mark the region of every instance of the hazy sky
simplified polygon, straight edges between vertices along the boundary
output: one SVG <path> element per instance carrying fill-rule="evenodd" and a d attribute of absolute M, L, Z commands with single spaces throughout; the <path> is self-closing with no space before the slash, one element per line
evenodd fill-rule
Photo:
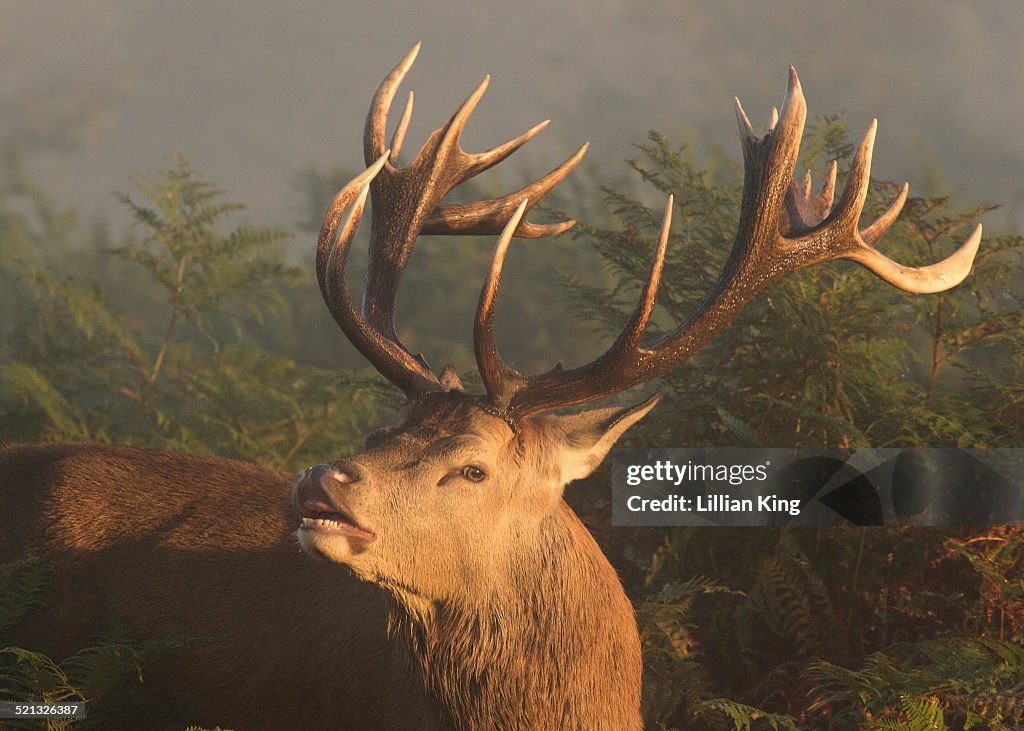
<path fill-rule="evenodd" d="M 943 191 L 1006 204 L 1024 203 L 1024 2 L 704 2 L 601 0 L 504 2 L 499 4 L 302 1 L 209 2 L 0 0 L 0 141 L 17 144 L 36 179 L 56 194 L 89 210 L 117 208 L 109 191 L 130 191 L 129 175 L 178 150 L 249 208 L 254 223 L 288 225 L 301 215 L 295 178 L 307 166 L 360 165 L 362 124 L 369 98 L 380 78 L 418 39 L 425 45 L 406 87 L 416 91 L 416 109 L 408 146 L 416 146 L 488 72 L 493 81 L 466 134 L 467 150 L 490 146 L 550 116 L 554 122 L 520 163 L 506 163 L 514 175 L 556 162 L 584 140 L 592 141 L 590 157 L 612 172 L 622 173 L 621 158 L 651 129 L 721 147 L 739 159 L 731 97 L 739 95 L 753 120 L 763 123 L 784 92 L 787 64 L 797 65 L 812 115 L 842 112 L 858 137 L 873 116 L 879 119 L 875 172 L 881 177 L 910 180 L 912 193 L 937 179 Z"/>

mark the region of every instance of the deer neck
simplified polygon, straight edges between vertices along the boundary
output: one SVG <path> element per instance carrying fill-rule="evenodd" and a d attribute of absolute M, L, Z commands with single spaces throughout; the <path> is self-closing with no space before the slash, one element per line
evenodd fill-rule
<path fill-rule="evenodd" d="M 400 592 L 391 627 L 409 649 L 409 661 L 444 718 L 442 725 L 458 729 L 531 728 L 639 729 L 641 657 L 634 613 L 616 574 L 578 518 L 564 502 L 544 523 L 541 542 L 530 551 L 520 544 L 515 558 L 508 563 L 505 583 L 495 583 L 483 598 L 430 601 Z"/>

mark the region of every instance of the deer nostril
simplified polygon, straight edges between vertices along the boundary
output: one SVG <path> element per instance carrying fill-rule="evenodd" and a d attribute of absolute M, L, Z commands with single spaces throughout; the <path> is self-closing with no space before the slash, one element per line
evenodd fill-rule
<path fill-rule="evenodd" d="M 322 487 L 350 485 L 357 482 L 362 478 L 359 469 L 353 465 L 345 463 L 334 463 L 326 465 L 319 465 L 314 468 L 311 474 L 311 480 Z"/>

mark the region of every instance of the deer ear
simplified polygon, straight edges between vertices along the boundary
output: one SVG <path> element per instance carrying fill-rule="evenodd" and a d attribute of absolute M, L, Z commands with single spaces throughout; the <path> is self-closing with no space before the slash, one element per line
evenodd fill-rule
<path fill-rule="evenodd" d="M 560 460 L 562 485 L 586 477 L 598 467 L 617 440 L 625 431 L 645 416 L 659 401 L 661 395 L 656 393 L 642 403 L 629 407 L 592 410 L 572 415 L 549 417 L 557 420 L 552 424 L 560 433 L 561 451 Z"/>

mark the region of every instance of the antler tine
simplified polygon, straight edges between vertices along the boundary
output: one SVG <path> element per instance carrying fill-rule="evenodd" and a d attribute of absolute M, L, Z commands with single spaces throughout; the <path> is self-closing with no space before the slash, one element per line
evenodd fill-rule
<path fill-rule="evenodd" d="M 797 269 L 831 259 L 842 258 L 854 260 L 897 287 L 915 293 L 941 292 L 961 282 L 969 272 L 981 238 L 980 224 L 956 253 L 937 264 L 916 268 L 897 264 L 872 248 L 893 224 L 907 197 L 906 185 L 885 213 L 862 231 L 858 227 L 870 180 L 870 163 L 876 125 L 873 121 L 853 161 L 847 185 L 835 210 L 830 213 L 835 185 L 835 163 L 831 166 L 818 196 L 811 196 L 809 177 L 802 187 L 793 176 L 806 116 L 806 105 L 796 72 L 790 67 L 789 82 L 783 107 L 762 139 L 756 136 L 737 98 L 736 111 L 744 157 L 744 186 L 736 239 L 719 279 L 688 319 L 650 348 L 640 348 L 636 344 L 648 322 L 665 254 L 670 216 L 666 214 L 651 272 L 633 316 L 611 348 L 590 364 L 570 370 L 557 369 L 524 379 L 509 399 L 507 412 L 517 419 L 544 410 L 600 399 L 664 374 L 701 348 L 771 281 Z"/>
<path fill-rule="evenodd" d="M 395 93 L 413 65 L 420 49 L 421 45 L 418 41 L 409 52 L 380 83 L 371 102 L 371 107 L 366 120 L 364 135 L 364 153 L 367 164 L 381 155 L 385 148 L 385 138 L 387 118 Z M 399 155 L 413 110 L 414 94 L 410 91 L 401 118 L 392 136 L 390 162 L 395 163 Z"/>
<path fill-rule="evenodd" d="M 866 228 L 859 232 L 862 241 L 868 246 L 872 246 L 883 237 L 898 217 L 904 206 L 909 192 L 909 185 L 904 183 L 896 197 L 884 213 Z"/>
<path fill-rule="evenodd" d="M 413 65 L 421 47 L 421 43 L 417 42 L 401 61 L 386 75 L 379 85 L 373 97 L 365 125 L 364 138 L 364 148 L 365 160 L 368 165 L 382 155 L 385 149 L 385 135 L 388 112 L 395 93 Z M 411 100 L 407 103 L 406 112 L 411 115 Z"/>
<path fill-rule="evenodd" d="M 869 246 L 854 250 L 844 257 L 861 264 L 885 281 L 908 292 L 919 294 L 931 294 L 945 291 L 961 283 L 970 272 L 982 239 L 982 226 L 980 222 L 969 237 L 956 252 L 942 261 L 932 265 L 919 267 L 907 267 L 892 260 Z"/>
<path fill-rule="evenodd" d="M 476 153 L 468 156 L 474 162 L 466 169 L 470 173 L 470 177 L 501 162 L 549 126 L 551 120 L 547 119 L 539 123 L 530 129 L 516 137 L 481 153 Z"/>
<path fill-rule="evenodd" d="M 390 162 L 394 165 L 397 161 L 411 117 L 414 101 L 414 93 L 410 90 L 407 100 L 407 102 L 399 122 L 393 134 L 391 148 Z"/>
<path fill-rule="evenodd" d="M 812 178 L 810 170 L 806 171 L 804 183 L 801 188 L 794 176 L 787 194 L 783 220 L 780 223 L 780 230 L 783 235 L 792 236 L 807 232 L 822 222 L 828 215 L 832 208 L 837 170 L 837 163 L 833 160 L 817 196 L 812 195 Z"/>
<path fill-rule="evenodd" d="M 826 203 L 826 207 L 830 209 L 834 199 L 834 194 L 837 177 L 837 161 L 833 160 L 830 165 L 829 171 L 823 184 L 819 194 L 819 199 Z"/>
<path fill-rule="evenodd" d="M 518 202 L 524 199 L 529 199 L 526 212 L 567 176 L 583 157 L 590 145 L 584 143 L 572 156 L 545 176 L 512 193 L 502 197 L 468 204 L 452 204 L 439 207 L 424 223 L 422 234 L 461 234 L 492 235 L 501 232 Z M 570 219 L 553 224 L 534 224 L 522 219 L 513 235 L 524 238 L 539 238 L 560 234 L 575 225 L 575 220 Z"/>
<path fill-rule="evenodd" d="M 528 206 L 528 198 L 523 198 L 507 222 L 497 242 L 491 266 L 480 294 L 474 326 L 474 350 L 479 372 L 486 390 L 490 403 L 499 409 L 506 409 L 514 392 L 523 384 L 524 378 L 520 373 L 506 365 L 498 353 L 494 335 L 494 321 L 495 305 L 504 259 L 510 242 Z"/>
<path fill-rule="evenodd" d="M 674 196 L 669 194 L 659 234 L 659 239 L 649 276 L 638 302 L 630 319 L 611 348 L 609 352 L 622 350 L 640 353 L 637 345 L 649 322 L 654 306 L 662 275 L 668 245 L 674 201 Z"/>
<path fill-rule="evenodd" d="M 383 337 L 373 329 L 353 304 L 345 279 L 345 271 L 349 249 L 362 214 L 372 181 L 381 172 L 391 152 L 386 150 L 371 166 L 345 186 L 336 196 L 326 213 L 319 238 L 316 259 L 317 278 L 323 298 L 336 322 L 350 341 L 379 372 L 393 382 L 408 396 L 439 389 L 440 385 L 435 375 L 423 364 L 398 344 Z M 344 223 L 339 226 L 344 215 Z"/>
<path fill-rule="evenodd" d="M 341 254 L 346 255 L 352 236 L 338 238 L 339 226 L 343 217 L 357 199 L 364 200 L 370 183 L 378 175 L 387 158 L 382 153 L 374 163 L 348 183 L 339 191 L 326 210 L 319 235 L 315 260 L 317 279 L 323 297 L 327 300 L 327 282 L 328 260 L 337 249 Z M 361 215 L 362 204 L 359 209 Z M 353 229 L 349 234 L 355 233 Z"/>

